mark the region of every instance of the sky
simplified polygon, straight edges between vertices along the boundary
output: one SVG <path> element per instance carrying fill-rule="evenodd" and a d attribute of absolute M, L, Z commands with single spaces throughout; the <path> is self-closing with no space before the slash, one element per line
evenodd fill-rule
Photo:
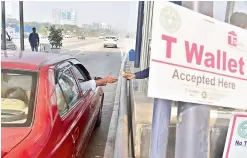
<path fill-rule="evenodd" d="M 136 25 L 138 6 L 138 1 L 97 1 L 23 1 L 24 9 L 24 21 L 52 22 L 52 9 L 71 9 L 76 11 L 77 21 L 76 21 L 78 25 L 85 24 L 90 24 L 94 22 L 104 22 L 111 25 L 113 28 L 122 29 L 127 29 L 133 31 L 136 29 Z M 9 11 L 12 15 L 14 17 L 18 19 L 19 15 L 19 9 L 13 9 L 18 7 L 18 2 L 11 2 Z M 7 7 L 6 10 L 7 13 Z"/>
<path fill-rule="evenodd" d="M 225 19 L 225 15 L 227 3 L 227 1 L 217 1 L 219 2 L 214 2 L 214 17 L 218 20 L 224 21 Z M 232 12 L 245 12 L 247 15 L 247 1 L 237 1 L 235 4 L 234 11 Z"/>
<path fill-rule="evenodd" d="M 52 9 L 72 9 L 76 11 L 77 21 L 77 25 L 86 24 L 90 24 L 94 22 L 104 22 L 111 25 L 114 29 L 134 31 L 136 30 L 137 17 L 138 5 L 138 1 L 78 1 L 24 1 L 24 20 L 29 21 L 52 22 Z M 214 15 L 216 19 L 224 21 L 227 2 L 225 1 L 214 1 Z M 10 3 L 10 7 L 6 8 L 6 12 L 10 12 L 14 18 L 20 19 L 19 18 L 18 0 Z M 247 1 L 237 1 L 235 7 L 235 11 L 239 11 L 247 13 Z"/>

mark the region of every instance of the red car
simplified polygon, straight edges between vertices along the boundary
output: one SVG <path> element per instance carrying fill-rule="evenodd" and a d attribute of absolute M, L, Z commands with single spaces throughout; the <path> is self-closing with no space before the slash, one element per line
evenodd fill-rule
<path fill-rule="evenodd" d="M 2 134 L 1 141 L 2 145 L 1 152 L 1 156 L 5 158 L 45 158 L 49 157 L 58 158 L 72 158 L 77 157 L 82 154 L 93 130 L 95 126 L 99 126 L 101 122 L 101 118 L 104 95 L 102 88 L 98 87 L 94 91 L 90 89 L 86 91 L 82 91 L 81 82 L 91 80 L 90 74 L 86 69 L 76 58 L 66 55 L 56 54 L 50 53 L 32 52 L 2 51 L 1 67 L 1 86 L 2 84 L 1 95 L 2 102 L 1 109 L 1 130 Z"/>

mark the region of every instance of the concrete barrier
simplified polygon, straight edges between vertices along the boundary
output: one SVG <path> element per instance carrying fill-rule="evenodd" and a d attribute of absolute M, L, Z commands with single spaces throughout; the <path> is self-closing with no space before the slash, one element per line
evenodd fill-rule
<path fill-rule="evenodd" d="M 118 80 L 118 84 L 116 92 L 115 101 L 111 120 L 105 150 L 104 154 L 104 158 L 121 158 L 124 156 L 128 157 L 128 121 L 126 105 L 127 105 L 127 94 L 126 96 L 127 90 L 127 81 L 119 74 Z M 125 55 L 122 61 L 121 68 L 121 70 L 124 70 L 126 59 L 128 54 L 126 52 Z"/>
<path fill-rule="evenodd" d="M 114 158 L 117 158 L 128 157 L 128 117 L 127 104 L 128 106 L 127 99 L 127 83 L 126 79 L 122 78 L 122 83 L 121 87 L 120 100 L 119 114 L 117 130 L 116 136 L 116 140 L 114 154 Z"/>
<path fill-rule="evenodd" d="M 115 99 L 112 116 L 109 129 L 108 136 L 107 140 L 104 154 L 104 158 L 129 158 L 133 157 L 134 154 L 132 149 L 133 149 L 132 123 L 131 120 L 131 106 L 130 91 L 128 81 L 120 75 L 119 76 Z M 124 39 L 121 50 L 121 56 L 122 61 L 120 71 L 126 71 L 126 62 L 128 58 L 128 53 L 127 53 L 133 46 L 133 40 L 131 39 Z"/>

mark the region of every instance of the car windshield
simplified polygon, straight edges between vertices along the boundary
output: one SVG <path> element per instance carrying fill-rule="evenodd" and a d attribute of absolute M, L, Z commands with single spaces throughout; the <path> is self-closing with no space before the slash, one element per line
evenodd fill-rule
<path fill-rule="evenodd" d="M 33 116 L 33 110 L 35 99 L 35 95 L 37 79 L 37 73 L 35 72 L 31 72 L 16 70 L 2 69 L 1 74 L 1 125 L 4 127 L 28 127 L 31 125 Z"/>

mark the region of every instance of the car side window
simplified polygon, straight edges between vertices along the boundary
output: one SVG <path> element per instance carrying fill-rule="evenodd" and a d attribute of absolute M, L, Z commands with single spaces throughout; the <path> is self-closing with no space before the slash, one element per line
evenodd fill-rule
<path fill-rule="evenodd" d="M 71 107 L 75 105 L 79 100 L 80 96 L 78 87 L 77 86 L 76 81 L 70 69 L 66 69 L 59 77 L 58 80 L 58 84 L 59 84 L 64 96 L 64 98 L 69 107 Z"/>

